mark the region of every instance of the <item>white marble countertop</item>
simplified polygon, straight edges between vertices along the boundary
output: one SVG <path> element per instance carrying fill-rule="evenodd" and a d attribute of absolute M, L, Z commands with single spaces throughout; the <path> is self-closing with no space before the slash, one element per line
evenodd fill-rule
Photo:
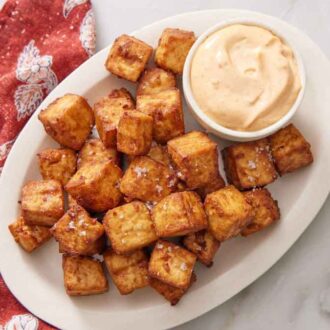
<path fill-rule="evenodd" d="M 180 330 L 218 329 L 227 330 L 257 330 L 262 329 L 273 330 L 312 329 L 323 330 L 330 329 L 330 264 L 329 260 L 330 242 L 330 197 L 312 224 L 283 258 L 258 280 L 243 291 L 222 305 L 194 320 L 176 328 Z M 97 0 L 93 0 L 97 25 L 97 46 L 98 50 L 109 44 L 114 37 L 125 32 L 130 32 L 143 26 L 165 17 L 189 11 L 220 8 L 233 8 L 255 10 L 281 18 L 296 26 L 309 35 L 322 49 L 329 58 L 330 56 L 330 0 L 194 0 Z"/>

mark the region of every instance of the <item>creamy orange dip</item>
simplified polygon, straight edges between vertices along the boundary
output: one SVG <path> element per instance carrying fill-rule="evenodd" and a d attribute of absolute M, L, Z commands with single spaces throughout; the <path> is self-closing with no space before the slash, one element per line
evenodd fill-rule
<path fill-rule="evenodd" d="M 217 123 L 228 128 L 243 131 L 255 131 L 266 127 L 276 122 L 288 112 L 294 103 L 301 88 L 301 82 L 295 57 L 290 47 L 281 39 L 268 30 L 259 26 L 239 24 L 233 24 L 217 31 L 210 35 L 197 49 L 192 61 L 190 80 L 193 94 L 202 111 Z"/>

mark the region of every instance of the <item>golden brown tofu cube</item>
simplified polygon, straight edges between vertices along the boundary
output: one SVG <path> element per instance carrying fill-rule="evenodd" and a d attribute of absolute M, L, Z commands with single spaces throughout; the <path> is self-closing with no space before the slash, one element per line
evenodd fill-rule
<path fill-rule="evenodd" d="M 153 137 L 156 142 L 161 143 L 166 143 L 167 141 L 184 133 L 184 125 L 181 95 L 177 87 L 154 94 L 148 95 L 138 95 L 137 100 L 136 109 L 144 113 L 153 117 Z"/>
<path fill-rule="evenodd" d="M 254 233 L 259 231 L 271 225 L 280 218 L 280 212 L 277 201 L 274 200 L 268 190 L 264 188 L 248 191 L 243 193 L 248 202 L 252 205 L 255 215 L 253 220 L 241 233 L 242 236 L 247 236 Z"/>
<path fill-rule="evenodd" d="M 177 169 L 179 178 L 186 182 L 189 189 L 194 189 L 203 187 L 219 176 L 217 144 L 210 139 L 206 134 L 198 131 L 193 131 L 171 140 L 168 143 L 168 151 Z"/>
<path fill-rule="evenodd" d="M 40 172 L 44 180 L 52 179 L 60 182 L 64 186 L 68 182 L 71 177 L 76 171 L 76 165 L 77 161 L 75 152 L 69 149 L 46 149 L 37 154 L 38 155 Z"/>
<path fill-rule="evenodd" d="M 100 238 L 95 241 L 90 243 L 88 248 L 87 249 L 83 251 L 79 251 L 79 253 L 74 253 L 72 252 L 72 248 L 67 248 L 64 243 L 59 242 L 59 253 L 68 254 L 77 254 L 87 256 L 92 256 L 94 255 L 103 253 L 106 247 L 106 239 L 104 234 Z"/>
<path fill-rule="evenodd" d="M 45 109 L 40 112 L 38 116 L 39 119 L 42 123 L 46 131 L 55 141 L 64 146 L 74 150 L 80 150 L 88 136 L 94 124 L 93 111 L 85 99 L 79 95 L 67 94 L 62 97 L 57 99 L 53 102 Z"/>
<path fill-rule="evenodd" d="M 230 146 L 224 149 L 222 152 L 224 162 L 224 166 L 228 182 L 234 185 L 240 190 L 244 190 L 256 187 L 262 187 L 274 181 L 277 177 L 277 175 L 270 155 L 269 146 L 267 139 L 262 139 L 260 140 L 246 143 L 242 143 Z"/>
<path fill-rule="evenodd" d="M 158 46 L 155 52 L 155 56 L 154 60 L 156 65 L 164 69 L 169 70 L 177 74 L 181 74 L 183 71 L 184 64 L 189 51 L 196 39 L 195 34 L 192 32 L 178 29 L 167 28 L 163 32 L 159 40 Z"/>
<path fill-rule="evenodd" d="M 67 196 L 67 202 L 68 208 L 72 208 L 70 207 L 75 206 L 79 205 L 77 201 L 69 194 Z"/>
<path fill-rule="evenodd" d="M 274 134 L 270 136 L 270 140 L 271 150 L 272 155 L 276 168 L 280 175 L 284 175 L 285 174 L 306 166 L 313 162 L 313 157 L 310 144 L 307 142 L 299 130 L 292 124 L 280 130 Z"/>
<path fill-rule="evenodd" d="M 71 296 L 90 295 L 103 293 L 108 291 L 108 282 L 103 269 L 101 262 L 90 257 L 82 256 L 75 256 L 63 255 L 62 264 L 64 275 L 64 284 L 67 294 Z"/>
<path fill-rule="evenodd" d="M 65 188 L 72 197 L 76 200 L 78 204 L 91 211 L 98 212 L 103 212 L 115 207 L 120 203 L 122 196 L 119 189 L 119 182 L 122 175 L 121 169 L 111 161 L 108 162 L 88 164 L 80 168 L 67 184 Z"/>
<path fill-rule="evenodd" d="M 179 179 L 176 187 L 176 191 L 178 192 L 181 192 L 189 190 L 185 182 L 180 180 Z"/>
<path fill-rule="evenodd" d="M 48 227 L 32 225 L 27 225 L 24 220 L 24 218 L 20 216 L 16 221 L 8 226 L 9 229 L 16 242 L 27 252 L 31 252 L 43 244 L 51 238 L 51 233 Z"/>
<path fill-rule="evenodd" d="M 190 285 L 192 273 L 196 260 L 196 256 L 189 251 L 173 243 L 163 240 L 159 240 L 155 246 L 151 255 L 148 272 L 150 276 L 172 286 L 183 289 L 187 289 Z"/>
<path fill-rule="evenodd" d="M 167 284 L 155 278 L 150 277 L 149 282 L 150 286 L 154 289 L 160 294 L 167 300 L 171 303 L 172 306 L 176 305 L 194 282 L 196 281 L 196 277 L 195 273 L 192 273 L 190 285 L 187 289 L 183 289 L 174 287 Z"/>
<path fill-rule="evenodd" d="M 97 220 L 90 217 L 89 215 L 81 206 L 77 205 L 70 208 L 58 222 L 53 226 L 51 230 L 54 237 L 60 244 L 60 250 L 63 250 L 68 253 L 73 254 L 82 254 L 80 255 L 88 254 L 92 244 L 98 240 L 104 233 L 104 227 Z"/>
<path fill-rule="evenodd" d="M 27 225 L 51 226 L 58 221 L 64 213 L 64 194 L 60 182 L 53 180 L 43 180 L 41 181 L 30 181 L 24 186 L 22 190 L 21 203 L 22 215 Z"/>
<path fill-rule="evenodd" d="M 126 35 L 122 35 L 116 39 L 111 48 L 107 59 L 105 65 L 107 70 L 113 74 L 121 78 L 134 82 L 136 82 L 145 68 L 148 61 L 152 53 L 153 48 L 142 41 L 131 36 Z"/>
<path fill-rule="evenodd" d="M 152 210 L 152 219 L 154 223 L 157 236 L 160 237 L 168 237 L 181 236 L 207 228 L 207 220 L 200 197 L 194 192 L 186 191 L 184 192 L 179 192 L 171 194 L 160 201 Z"/>
<path fill-rule="evenodd" d="M 106 148 L 100 139 L 94 138 L 86 141 L 79 153 L 77 165 L 78 165 L 78 169 L 87 164 L 107 162 L 111 160 L 118 166 L 120 166 L 120 159 L 118 151 L 114 148 Z"/>
<path fill-rule="evenodd" d="M 174 188 L 173 192 L 174 191 L 183 191 L 187 190 L 185 186 L 184 189 L 180 190 L 178 185 L 182 186 L 182 183 L 177 179 L 175 170 L 174 170 L 172 162 L 166 146 L 156 144 L 152 144 L 152 145 L 149 152 L 146 156 L 162 164 L 167 167 L 173 175 L 173 180 L 171 184 Z M 134 159 L 134 156 L 130 156 L 129 163 Z"/>
<path fill-rule="evenodd" d="M 167 148 L 166 146 L 158 145 L 152 145 L 152 146 L 147 156 L 156 161 L 166 166 L 171 169 L 172 169 L 172 164 L 171 159 L 168 153 Z"/>
<path fill-rule="evenodd" d="M 148 271 L 148 259 L 145 253 L 141 250 L 139 250 L 127 255 L 120 255 L 111 250 L 107 250 L 104 254 L 104 259 L 105 263 L 114 283 L 119 290 L 120 294 L 125 295 L 132 293 L 134 290 L 145 287 L 149 284 Z"/>
<path fill-rule="evenodd" d="M 158 68 L 150 68 L 145 71 L 142 76 L 139 82 L 137 89 L 137 95 L 154 94 L 158 94 L 158 93 L 172 88 L 176 86 L 176 80 L 174 74 L 168 71 Z"/>
<path fill-rule="evenodd" d="M 135 108 L 134 102 L 132 97 L 129 92 L 125 88 L 121 88 L 112 91 L 108 96 L 101 99 L 101 100 L 94 104 L 94 112 L 96 127 L 100 137 L 105 147 L 110 148 L 116 148 L 116 143 L 117 129 L 119 121 L 124 112 Z"/>
<path fill-rule="evenodd" d="M 103 220 L 103 224 L 106 232 L 110 240 L 112 248 L 114 249 L 116 253 L 125 254 L 144 247 L 152 243 L 157 240 L 157 238 L 149 211 L 143 202 L 134 201 L 133 202 L 123 205 L 108 211 Z"/>
<path fill-rule="evenodd" d="M 153 119 L 152 117 L 143 113 L 139 111 L 126 111 L 122 116 L 119 122 L 117 132 L 117 147 L 118 151 L 122 152 L 128 155 L 134 155 L 134 156 L 147 154 L 150 149 L 152 141 Z"/>
<path fill-rule="evenodd" d="M 224 241 L 238 235 L 245 227 L 251 223 L 254 217 L 254 213 L 252 207 L 245 198 L 243 194 L 233 186 L 228 186 L 208 195 L 207 196 L 204 203 L 206 213 L 208 218 L 209 228 L 210 231 L 217 240 Z"/>
<path fill-rule="evenodd" d="M 145 156 L 138 156 L 130 164 L 123 177 L 120 184 L 120 189 L 123 194 L 131 199 L 138 199 L 142 201 L 159 201 L 168 195 L 174 190 L 176 181 L 173 172 L 168 169 L 168 167 Z"/>
<path fill-rule="evenodd" d="M 204 200 L 208 193 L 209 194 L 222 188 L 225 187 L 225 183 L 223 179 L 219 173 L 213 180 L 204 186 L 200 188 L 199 187 L 196 191 L 201 197 Z"/>
<path fill-rule="evenodd" d="M 162 164 L 171 168 L 173 167 L 170 156 L 169 155 L 167 151 L 167 147 L 162 145 L 160 145 L 154 142 L 152 142 L 151 148 L 146 156 Z M 128 159 L 128 163 L 129 163 L 136 157 L 128 155 L 127 157 Z"/>
<path fill-rule="evenodd" d="M 184 246 L 190 251 L 196 255 L 199 261 L 208 267 L 212 266 L 214 257 L 221 244 L 208 230 L 204 230 L 198 232 L 189 234 L 183 238 L 183 242 Z"/>

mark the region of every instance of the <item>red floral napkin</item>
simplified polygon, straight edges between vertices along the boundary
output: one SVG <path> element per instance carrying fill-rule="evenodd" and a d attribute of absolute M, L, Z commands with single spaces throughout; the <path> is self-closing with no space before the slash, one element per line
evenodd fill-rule
<path fill-rule="evenodd" d="M 10 150 L 18 134 L 33 113 L 50 91 L 71 72 L 95 52 L 95 23 L 90 1 L 82 0 L 8 0 L 0 12 L 0 150 L 0 173 Z M 3 280 L 0 275 L 0 328 L 17 330 L 54 329 L 30 314 L 14 298 L 4 284 Z"/>

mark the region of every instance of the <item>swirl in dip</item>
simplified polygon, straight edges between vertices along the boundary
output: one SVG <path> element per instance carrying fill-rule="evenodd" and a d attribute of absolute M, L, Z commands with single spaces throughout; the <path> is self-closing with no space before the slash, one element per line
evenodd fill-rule
<path fill-rule="evenodd" d="M 233 24 L 217 31 L 212 34 L 198 47 L 192 60 L 190 76 L 192 92 L 199 106 L 203 112 L 217 123 L 228 128 L 241 131 L 255 131 L 269 126 L 284 116 L 291 108 L 295 102 L 301 88 L 301 83 L 295 57 L 291 49 L 282 39 L 275 35 L 271 31 L 259 26 L 240 24 Z"/>

